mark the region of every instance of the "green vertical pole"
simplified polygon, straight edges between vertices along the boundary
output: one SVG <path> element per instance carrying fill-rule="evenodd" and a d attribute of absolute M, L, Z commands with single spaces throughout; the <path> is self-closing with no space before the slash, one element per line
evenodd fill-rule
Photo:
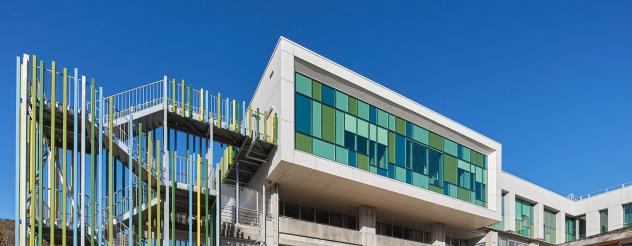
<path fill-rule="evenodd" d="M 152 178 L 153 160 L 153 144 L 152 131 L 148 131 L 147 140 L 147 169 L 148 183 L 147 194 L 148 200 L 147 198 L 148 218 L 147 224 L 148 230 L 148 245 L 152 246 L 152 211 L 151 207 L 152 195 L 152 182 L 153 176 Z"/>
<path fill-rule="evenodd" d="M 96 96 L 95 81 L 93 77 L 91 80 L 91 96 L 90 123 L 90 156 L 91 162 L 90 169 L 91 173 L 90 182 L 91 189 L 92 205 L 90 210 L 91 218 L 91 229 L 92 235 L 94 235 L 95 230 L 96 218 L 95 213 L 96 209 L 96 202 L 95 181 L 95 159 L 96 155 L 95 150 L 95 116 L 96 112 L 95 110 Z M 94 246 L 94 236 L 91 236 L 90 239 L 90 245 Z"/>

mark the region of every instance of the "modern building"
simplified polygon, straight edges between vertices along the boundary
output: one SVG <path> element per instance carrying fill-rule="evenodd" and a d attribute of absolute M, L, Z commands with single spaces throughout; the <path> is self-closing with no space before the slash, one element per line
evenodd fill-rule
<path fill-rule="evenodd" d="M 574 241 L 623 228 L 632 224 L 632 186 L 625 185 L 604 193 L 588 197 L 565 197 L 503 171 L 502 145 L 497 142 L 285 38 L 280 38 L 252 99 L 252 104 L 262 108 L 271 108 L 278 116 L 278 145 L 272 160 L 257 169 L 246 179 L 240 179 L 239 185 L 262 195 L 263 200 L 260 211 L 265 215 L 257 226 L 226 223 L 251 233 L 252 242 L 262 242 L 266 245 L 451 245 L 551 245 Z M 632 243 L 632 238 L 619 240 L 615 245 Z M 239 164 L 232 164 L 220 172 L 234 170 Z M 223 238 L 225 244 L 232 245 L 229 236 Z M 224 176 L 224 182 L 230 182 L 232 176 Z M 222 196 L 231 196 L 223 189 Z"/>
<path fill-rule="evenodd" d="M 78 69 L 68 70 L 28 55 L 16 58 L 15 241 L 17 245 L 73 244 L 112 245 L 423 245 L 445 246 L 495 245 L 506 246 L 546 245 L 630 245 L 632 238 L 632 185 L 623 185 L 592 196 L 565 197 L 503 171 L 502 144 L 464 126 L 287 39 L 280 38 L 250 102 L 229 99 L 226 95 L 193 88 L 183 80 L 165 76 L 145 85 L 107 96 L 95 80 L 79 74 Z M 219 159 L 213 156 L 219 143 L 224 153 Z"/>

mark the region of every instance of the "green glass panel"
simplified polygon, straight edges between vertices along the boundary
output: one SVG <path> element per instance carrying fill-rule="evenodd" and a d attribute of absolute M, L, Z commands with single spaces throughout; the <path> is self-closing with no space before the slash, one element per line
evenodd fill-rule
<path fill-rule="evenodd" d="M 368 156 L 358 153 L 357 156 L 357 167 L 363 170 L 368 171 L 369 165 L 369 160 Z"/>
<path fill-rule="evenodd" d="M 355 134 L 358 131 L 356 130 L 357 126 L 356 117 L 353 116 L 348 114 L 345 114 L 345 130 L 351 132 Z"/>
<path fill-rule="evenodd" d="M 443 194 L 443 188 L 432 185 L 430 185 L 429 184 L 428 189 L 434 192 L 436 192 L 442 194 Z"/>
<path fill-rule="evenodd" d="M 312 85 L 312 89 L 313 99 L 320 101 L 322 101 L 322 85 L 320 82 L 314 81 L 313 81 Z"/>
<path fill-rule="evenodd" d="M 357 125 L 357 134 L 368 139 L 369 137 L 369 123 L 366 121 L 359 119 L 358 118 Z"/>
<path fill-rule="evenodd" d="M 454 142 L 450 140 L 446 139 L 444 139 L 443 149 L 444 151 L 445 152 L 453 156 L 458 156 L 457 151 L 457 144 Z"/>
<path fill-rule="evenodd" d="M 440 136 L 432 132 L 430 132 L 429 137 L 429 145 L 434 148 L 440 150 L 444 149 L 443 148 L 443 137 Z"/>
<path fill-rule="evenodd" d="M 423 143 L 427 145 L 429 144 L 429 133 L 426 129 L 416 126 L 417 125 L 413 126 L 413 139 L 421 143 Z"/>
<path fill-rule="evenodd" d="M 344 164 L 348 164 L 348 150 L 342 147 L 338 146 L 336 146 L 336 161 Z"/>
<path fill-rule="evenodd" d="M 312 97 L 312 80 L 309 78 L 299 73 L 295 73 L 295 79 L 296 91 L 306 96 L 311 97 Z"/>
<path fill-rule="evenodd" d="M 368 121 L 369 119 L 369 105 L 362 101 L 358 100 L 357 105 L 358 103 L 358 117 L 359 117 Z"/>
<path fill-rule="evenodd" d="M 471 163 L 482 167 L 483 165 L 483 155 L 475 151 L 471 151 Z"/>
<path fill-rule="evenodd" d="M 326 105 L 322 105 L 322 138 L 327 141 L 331 143 L 335 143 L 335 109 Z"/>
<path fill-rule="evenodd" d="M 406 182 L 406 169 L 403 168 L 398 166 L 395 166 L 395 179 L 402 182 Z"/>
<path fill-rule="evenodd" d="M 336 111 L 336 124 L 335 128 L 336 136 L 336 144 L 344 146 L 344 135 L 345 125 L 344 123 L 345 115 L 344 113 L 340 111 Z"/>
<path fill-rule="evenodd" d="M 444 155 L 444 180 L 453 184 L 458 184 L 457 181 L 457 159 L 454 157 L 448 155 Z"/>
<path fill-rule="evenodd" d="M 348 105 L 349 109 L 349 113 L 350 113 L 355 116 L 357 116 L 357 99 L 352 97 L 349 97 L 349 101 Z"/>
<path fill-rule="evenodd" d="M 388 132 L 386 129 L 379 127 L 377 129 L 377 142 L 384 145 L 388 145 Z"/>
<path fill-rule="evenodd" d="M 482 183 L 485 184 L 487 184 L 487 173 L 488 171 L 484 169 L 483 170 Z"/>
<path fill-rule="evenodd" d="M 469 190 L 459 187 L 458 188 L 458 194 L 457 198 L 464 201 L 469 202 L 471 201 L 471 192 Z"/>
<path fill-rule="evenodd" d="M 386 128 L 388 128 L 388 113 L 379 109 L 377 109 L 377 122 L 379 126 Z"/>
<path fill-rule="evenodd" d="M 406 136 L 406 122 L 402 119 L 398 117 L 396 117 L 396 122 L 395 130 L 398 134 Z"/>
<path fill-rule="evenodd" d="M 396 127 L 396 122 L 395 124 L 396 120 L 395 119 L 396 117 L 391 114 L 387 114 L 389 115 L 389 130 L 394 131 L 395 131 Z"/>
<path fill-rule="evenodd" d="M 369 135 L 370 135 L 369 139 L 373 141 L 377 142 L 377 126 L 373 124 L 369 124 Z"/>
<path fill-rule="evenodd" d="M 388 134 L 388 155 L 389 163 L 396 163 L 395 161 L 396 151 L 395 139 L 395 135 L 394 133 L 389 131 Z"/>
<path fill-rule="evenodd" d="M 415 186 L 427 189 L 428 187 L 428 177 L 424 175 L 417 173 L 413 172 L 412 177 L 413 175 L 413 185 L 415 185 Z"/>
<path fill-rule="evenodd" d="M 314 138 L 313 141 L 313 154 L 314 154 L 321 157 L 326 158 L 330 160 L 335 160 L 335 149 L 334 145 L 331 144 Z"/>
<path fill-rule="evenodd" d="M 313 115 L 312 120 L 312 133 L 314 137 L 321 138 L 321 127 L 322 119 L 321 115 L 322 111 L 320 102 L 313 101 L 312 106 L 312 111 Z"/>
<path fill-rule="evenodd" d="M 312 141 L 311 137 L 297 132 L 295 136 L 295 145 L 297 150 L 300 150 L 308 153 L 312 153 Z"/>
<path fill-rule="evenodd" d="M 343 111 L 348 111 L 348 104 L 349 100 L 347 95 L 341 92 L 337 91 L 336 92 L 336 108 L 337 108 Z"/>

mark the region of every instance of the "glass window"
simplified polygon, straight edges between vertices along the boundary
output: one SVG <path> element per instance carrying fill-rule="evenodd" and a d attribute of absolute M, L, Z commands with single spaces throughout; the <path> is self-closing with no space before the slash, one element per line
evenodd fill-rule
<path fill-rule="evenodd" d="M 317 223 L 326 224 L 328 225 L 329 223 L 329 212 L 325 210 L 320 209 L 316 209 L 316 221 Z"/>
<path fill-rule="evenodd" d="M 575 218 L 567 217 L 565 218 L 566 236 L 566 240 L 564 241 L 568 242 L 576 240 L 576 222 Z"/>
<path fill-rule="evenodd" d="M 369 111 L 369 121 L 374 124 L 377 124 L 377 108 L 371 105 L 370 104 Z"/>
<path fill-rule="evenodd" d="M 456 157 L 458 155 L 457 152 L 457 144 L 454 142 L 450 140 L 446 139 L 444 139 L 443 149 L 444 151 L 445 152 L 451 155 Z"/>
<path fill-rule="evenodd" d="M 444 180 L 452 184 L 458 184 L 457 179 L 457 160 L 455 157 L 448 155 L 444 155 Z"/>
<path fill-rule="evenodd" d="M 322 141 L 318 139 L 314 138 L 313 141 L 313 154 L 314 154 L 321 157 L 326 158 L 330 160 L 335 160 L 335 148 L 332 144 Z"/>
<path fill-rule="evenodd" d="M 369 119 L 369 105 L 362 101 L 358 100 L 357 102 L 358 106 L 358 117 L 368 121 Z"/>
<path fill-rule="evenodd" d="M 398 117 L 395 117 L 395 130 L 398 134 L 405 135 L 406 135 L 406 124 L 404 120 Z"/>
<path fill-rule="evenodd" d="M 356 217 L 352 216 L 344 215 L 344 222 L 343 220 L 344 225 L 342 225 L 346 228 L 351 229 L 357 229 L 357 221 Z"/>
<path fill-rule="evenodd" d="M 345 118 L 345 114 L 341 111 L 336 110 L 335 121 L 335 135 L 336 141 L 334 142 L 338 145 L 345 146 L 344 142 L 345 134 L 344 136 L 345 128 L 344 120 Z"/>
<path fill-rule="evenodd" d="M 398 134 L 396 134 L 396 147 L 397 145 L 396 152 L 396 157 L 395 164 L 396 164 L 401 167 L 403 167 L 406 165 L 405 160 L 406 153 L 405 150 L 405 138 L 402 136 Z"/>
<path fill-rule="evenodd" d="M 608 230 L 608 210 L 607 209 L 599 211 L 600 217 L 600 232 L 603 233 L 607 232 Z"/>
<path fill-rule="evenodd" d="M 300 212 L 300 219 L 303 220 L 310 221 L 314 221 L 315 217 L 315 209 L 311 207 L 305 206 L 300 206 L 301 211 Z"/>
<path fill-rule="evenodd" d="M 300 212 L 299 211 L 299 205 L 285 202 L 283 202 L 284 210 L 283 208 L 284 214 L 284 216 L 290 217 L 292 218 L 299 219 Z"/>
<path fill-rule="evenodd" d="M 312 134 L 314 137 L 321 138 L 321 126 L 322 120 L 321 116 L 322 112 L 321 105 L 318 101 L 313 101 L 312 106 Z"/>
<path fill-rule="evenodd" d="M 429 183 L 435 186 L 439 187 L 443 187 L 443 158 L 441 153 L 437 151 L 430 149 L 428 149 L 428 153 L 429 159 L 428 157 L 429 175 Z"/>
<path fill-rule="evenodd" d="M 624 225 L 628 226 L 632 226 L 632 204 L 627 204 L 623 206 L 624 210 Z"/>
<path fill-rule="evenodd" d="M 338 108 L 340 110 L 347 112 L 348 110 L 348 104 L 349 100 L 348 96 L 344 93 L 337 91 L 335 91 L 336 95 L 336 100 L 335 98 L 336 104 L 336 108 Z"/>
<path fill-rule="evenodd" d="M 322 139 L 323 139 L 331 143 L 335 143 L 336 141 L 335 136 L 335 109 L 326 105 L 322 105 Z"/>
<path fill-rule="evenodd" d="M 556 219 L 555 212 L 550 211 L 548 210 L 544 210 L 544 240 L 547 242 L 554 244 L 556 243 Z"/>
<path fill-rule="evenodd" d="M 408 141 L 410 153 L 408 156 L 408 160 L 409 166 L 412 166 L 412 170 L 417 173 L 422 174 L 428 174 L 427 166 L 428 162 L 427 148 L 413 141 Z"/>
<path fill-rule="evenodd" d="M 322 85 L 320 82 L 314 81 L 313 81 L 312 86 L 312 98 L 316 100 L 321 101 L 322 99 L 322 92 L 321 87 L 322 89 Z"/>
<path fill-rule="evenodd" d="M 578 233 L 580 239 L 582 239 L 586 237 L 586 219 L 585 215 L 578 217 L 578 219 L 577 221 L 579 230 Z"/>
<path fill-rule="evenodd" d="M 339 227 L 343 227 L 343 214 L 333 213 L 334 212 L 330 213 L 330 225 Z"/>
<path fill-rule="evenodd" d="M 306 135 L 296 132 L 295 141 L 295 145 L 296 149 L 309 153 L 312 153 L 312 138 Z"/>
<path fill-rule="evenodd" d="M 523 200 L 516 198 L 515 205 L 515 220 L 516 232 L 520 235 L 527 237 L 533 237 L 533 205 Z"/>
<path fill-rule="evenodd" d="M 470 162 L 470 158 L 471 152 L 470 154 L 470 149 L 461 145 L 459 145 L 458 148 L 458 157 L 463 160 L 469 162 Z"/>
<path fill-rule="evenodd" d="M 438 150 L 443 150 L 443 137 L 440 136 L 434 133 L 430 132 L 429 137 L 429 145 Z"/>
<path fill-rule="evenodd" d="M 424 144 L 428 145 L 429 143 L 429 134 L 428 130 L 422 128 L 417 126 L 413 126 L 413 134 L 412 138 L 417 141 Z"/>
<path fill-rule="evenodd" d="M 335 150 L 336 157 L 336 161 L 344 164 L 348 164 L 349 163 L 348 158 L 348 150 L 342 147 L 338 146 L 336 146 L 336 152 Z"/>
<path fill-rule="evenodd" d="M 310 99 L 300 94 L 296 94 L 295 99 L 295 113 L 296 127 L 296 131 L 303 133 L 307 135 L 311 135 L 312 133 L 311 129 L 312 117 L 311 109 L 312 109 L 311 103 Z"/>
<path fill-rule="evenodd" d="M 349 97 L 349 113 L 353 114 L 351 115 L 357 116 L 357 99 L 352 97 Z"/>
<path fill-rule="evenodd" d="M 369 137 L 369 123 L 366 121 L 359 119 L 357 121 L 357 130 L 358 130 L 357 134 L 363 137 L 368 139 Z"/>
<path fill-rule="evenodd" d="M 295 80 L 296 92 L 300 93 L 308 97 L 312 97 L 312 80 L 309 78 L 299 73 L 295 73 Z"/>
<path fill-rule="evenodd" d="M 323 103 L 332 107 L 335 107 L 335 92 L 333 88 L 323 84 L 322 87 L 322 101 Z"/>
<path fill-rule="evenodd" d="M 356 149 L 356 135 L 348 131 L 345 131 L 344 134 L 344 145 L 347 149 L 355 151 Z"/>
<path fill-rule="evenodd" d="M 377 109 L 377 124 L 382 127 L 387 128 L 388 128 L 388 113 L 379 109 Z"/>
<path fill-rule="evenodd" d="M 470 172 L 460 168 L 458 170 L 458 184 L 459 186 L 469 190 L 473 189 L 472 188 L 472 175 Z"/>

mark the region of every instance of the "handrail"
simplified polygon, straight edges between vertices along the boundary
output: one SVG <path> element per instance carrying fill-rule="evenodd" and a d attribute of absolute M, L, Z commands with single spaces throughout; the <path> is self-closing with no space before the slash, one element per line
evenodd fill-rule
<path fill-rule="evenodd" d="M 566 197 L 574 201 L 578 201 L 592 197 L 603 194 L 607 193 L 626 188 L 626 187 L 630 187 L 632 186 L 632 182 L 627 182 L 629 183 L 625 183 L 615 186 L 613 186 L 593 192 L 584 195 L 578 196 L 572 193 Z"/>

